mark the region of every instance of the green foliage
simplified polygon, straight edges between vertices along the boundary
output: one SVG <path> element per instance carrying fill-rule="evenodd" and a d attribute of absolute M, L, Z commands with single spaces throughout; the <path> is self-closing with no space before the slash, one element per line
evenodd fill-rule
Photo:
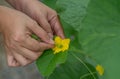
<path fill-rule="evenodd" d="M 57 66 L 62 63 L 64 63 L 67 57 L 67 52 L 62 52 L 57 54 L 53 54 L 53 51 L 51 50 L 46 50 L 42 56 L 40 57 L 39 58 L 36 63 L 38 67 L 38 68 L 40 71 L 42 75 L 47 76 L 48 76 L 52 73 L 56 66 Z"/>
<path fill-rule="evenodd" d="M 62 62 L 58 63 L 55 61 L 57 59 L 57 55 L 53 61 L 51 64 L 49 61 L 51 61 L 48 59 L 53 59 L 54 55 L 49 55 L 49 57 L 47 57 L 45 53 L 50 54 L 52 53 L 45 52 L 38 60 L 38 62 L 40 61 L 41 63 L 36 63 L 41 73 L 42 72 L 47 71 L 46 73 L 52 74 L 46 78 L 51 79 L 119 79 L 120 77 L 119 72 L 120 74 L 120 68 L 119 70 L 120 65 L 118 61 L 119 61 L 120 57 L 120 45 L 119 47 L 120 41 L 120 35 L 119 37 L 120 31 L 119 32 L 120 24 L 120 0 L 43 0 L 43 4 L 44 3 L 57 11 L 61 19 L 65 32 L 66 36 L 71 39 L 71 43 L 70 48 L 68 52 L 68 56 L 64 56 L 68 57 L 63 60 L 65 63 Z M 99 75 L 95 69 L 95 66 L 98 64 L 102 65 L 105 70 L 105 71 L 103 76 L 99 76 Z M 52 68 L 52 73 L 48 72 Z M 44 66 L 50 66 L 48 69 Z M 46 64 L 48 61 L 51 65 Z M 53 63 L 56 63 L 53 67 L 52 64 Z"/>
<path fill-rule="evenodd" d="M 34 34 L 33 34 L 30 36 L 36 40 L 40 40 L 40 38 Z"/>
<path fill-rule="evenodd" d="M 60 66 L 56 68 L 54 72 L 48 79 L 95 79 L 93 78 L 98 79 L 97 74 L 96 76 L 96 71 L 93 66 L 87 63 L 83 63 L 85 62 L 81 60 L 84 60 L 83 55 L 80 54 L 75 52 L 71 53 L 73 52 L 69 52 L 67 61 L 66 62 L 66 63 L 59 65 Z M 90 68 L 90 73 L 89 71 Z"/>

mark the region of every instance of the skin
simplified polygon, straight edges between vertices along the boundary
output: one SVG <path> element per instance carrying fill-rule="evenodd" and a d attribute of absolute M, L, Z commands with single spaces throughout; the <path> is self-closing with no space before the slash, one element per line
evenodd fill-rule
<path fill-rule="evenodd" d="M 1 32 L 4 38 L 6 53 L 7 51 L 7 57 L 8 65 L 13 67 L 20 66 L 24 66 L 34 61 L 41 55 L 43 51 L 47 49 L 52 48 L 54 43 L 45 30 L 40 27 L 36 22 L 37 21 L 35 21 L 26 15 L 18 11 L 5 7 L 0 6 L 0 26 Z M 43 41 L 39 42 L 38 41 L 33 39 L 32 37 L 31 39 L 31 35 L 32 33 L 36 34 L 39 38 Z"/>
<path fill-rule="evenodd" d="M 14 8 L 23 12 L 29 16 L 33 19 L 40 25 L 41 25 L 42 28 L 52 37 L 53 37 L 53 34 L 60 36 L 61 38 L 65 38 L 63 30 L 59 20 L 59 18 L 56 12 L 57 11 L 55 11 L 42 3 L 38 0 L 5 0 L 10 4 L 14 7 Z"/>
<path fill-rule="evenodd" d="M 15 10 L 5 7 L 0 6 L 0 31 L 2 34 L 4 38 L 4 45 L 6 49 L 7 55 L 8 66 L 15 67 L 20 66 L 24 66 L 33 62 L 41 55 L 44 50 L 51 48 L 54 46 L 54 43 L 52 39 L 54 34 L 55 35 L 62 37 L 60 38 L 65 38 L 63 30 L 56 12 L 50 8 L 43 4 L 37 0 L 6 0 L 7 2 L 13 6 L 16 10 Z M 39 42 L 31 38 L 31 34 L 35 33 L 42 41 Z M 20 11 L 15 11 L 18 10 Z"/>

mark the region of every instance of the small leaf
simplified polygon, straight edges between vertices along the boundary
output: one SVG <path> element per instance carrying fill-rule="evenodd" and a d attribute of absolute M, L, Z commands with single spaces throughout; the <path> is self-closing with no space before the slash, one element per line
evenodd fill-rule
<path fill-rule="evenodd" d="M 37 35 L 33 34 L 32 33 L 31 37 L 37 40 L 41 40 L 40 39 Z"/>
<path fill-rule="evenodd" d="M 41 57 L 39 57 L 36 63 L 38 68 L 40 72 L 43 76 L 48 76 L 53 72 L 57 65 L 58 66 L 60 65 L 58 64 L 64 63 L 66 60 L 67 56 L 67 52 L 62 52 L 55 54 L 52 53 L 54 52 L 50 49 L 48 50 L 46 50 Z"/>

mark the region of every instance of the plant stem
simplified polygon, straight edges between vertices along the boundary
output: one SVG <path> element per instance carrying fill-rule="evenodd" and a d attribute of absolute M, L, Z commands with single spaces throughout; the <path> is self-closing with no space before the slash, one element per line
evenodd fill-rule
<path fill-rule="evenodd" d="M 89 68 L 80 58 L 75 55 L 76 54 L 71 53 L 73 56 L 83 64 L 93 77 L 95 79 L 96 79 L 96 78 L 92 72 Z"/>

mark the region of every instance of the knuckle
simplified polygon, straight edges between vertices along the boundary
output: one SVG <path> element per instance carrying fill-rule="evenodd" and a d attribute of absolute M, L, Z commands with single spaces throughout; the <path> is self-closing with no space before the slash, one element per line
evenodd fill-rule
<path fill-rule="evenodd" d="M 53 33 L 53 32 L 51 28 L 52 27 L 48 27 L 44 30 L 48 33 L 54 34 Z"/>
<path fill-rule="evenodd" d="M 57 17 L 58 16 L 56 11 L 53 11 L 51 17 L 53 18 L 51 19 L 56 19 Z"/>
<path fill-rule="evenodd" d="M 55 11 L 53 11 L 50 17 L 50 20 L 51 26 L 54 26 L 57 21 L 58 17 L 57 12 Z"/>
<path fill-rule="evenodd" d="M 52 18 L 57 17 L 57 12 L 55 10 L 51 10 L 48 16 L 50 19 L 51 21 Z"/>
<path fill-rule="evenodd" d="M 53 9 L 52 14 L 55 16 L 57 16 L 57 12 L 54 10 Z"/>
<path fill-rule="evenodd" d="M 15 49 L 16 47 L 13 43 L 9 45 L 9 48 Z"/>
<path fill-rule="evenodd" d="M 9 67 L 13 67 L 15 66 L 11 63 L 9 62 L 7 63 Z"/>
<path fill-rule="evenodd" d="M 30 28 L 34 28 L 35 30 L 35 26 L 38 25 L 36 21 L 32 20 L 34 21 L 31 21 L 31 23 L 29 25 Z"/>
<path fill-rule="evenodd" d="M 38 24 L 36 23 L 38 22 L 34 21 L 32 22 L 33 26 L 36 26 Z"/>
<path fill-rule="evenodd" d="M 40 55 L 35 54 L 32 58 L 32 60 L 36 60 L 39 56 Z"/>
<path fill-rule="evenodd" d="M 48 23 L 44 23 L 44 28 L 45 28 L 49 29 L 50 27 Z"/>
<path fill-rule="evenodd" d="M 26 39 L 20 34 L 16 34 L 15 36 L 14 34 L 13 41 L 18 42 L 22 42 Z"/>
<path fill-rule="evenodd" d="M 32 21 L 30 26 L 33 27 L 34 27 L 39 24 L 37 22 L 33 20 L 34 21 Z"/>
<path fill-rule="evenodd" d="M 16 44 L 14 42 L 10 42 L 6 44 L 6 47 L 9 49 L 16 49 Z M 8 52 L 10 51 L 5 51 Z M 7 50 L 7 49 L 6 48 L 6 50 Z"/>
<path fill-rule="evenodd" d="M 43 38 L 47 38 L 48 36 L 48 34 L 44 31 L 42 32 Z"/>

